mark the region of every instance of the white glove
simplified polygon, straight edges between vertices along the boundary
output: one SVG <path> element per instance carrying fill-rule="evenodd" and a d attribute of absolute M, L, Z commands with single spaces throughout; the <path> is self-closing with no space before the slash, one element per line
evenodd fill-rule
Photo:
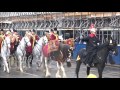
<path fill-rule="evenodd" d="M 80 39 L 83 39 L 83 36 L 81 34 Z"/>
<path fill-rule="evenodd" d="M 100 45 L 100 43 L 97 43 L 97 45 Z"/>

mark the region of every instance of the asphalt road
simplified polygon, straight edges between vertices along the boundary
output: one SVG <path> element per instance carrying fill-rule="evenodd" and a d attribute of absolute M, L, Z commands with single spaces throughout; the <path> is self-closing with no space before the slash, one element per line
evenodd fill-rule
<path fill-rule="evenodd" d="M 44 75 L 45 75 L 43 71 L 43 68 L 41 67 L 38 72 L 36 69 L 35 65 L 34 63 L 32 68 L 30 68 L 24 69 L 24 72 L 22 73 L 13 66 L 12 67 L 10 71 L 10 74 L 9 74 L 5 72 L 4 73 L 1 67 L 0 71 L 0 78 L 45 78 Z M 118 67 L 109 66 L 106 66 L 103 73 L 103 78 L 120 78 L 120 69 L 119 65 Z M 68 68 L 66 65 L 66 62 L 64 65 L 67 77 L 68 78 L 76 78 L 75 73 L 75 63 L 76 62 L 72 61 L 72 67 Z M 50 65 L 50 66 L 51 77 L 49 78 L 55 78 L 55 76 L 57 69 L 56 62 L 54 61 L 52 61 Z M 85 78 L 87 77 L 86 72 L 86 66 L 84 65 L 82 65 L 79 73 L 79 78 Z M 98 73 L 96 68 L 92 68 L 91 71 L 91 73 L 97 75 L 98 77 Z"/>

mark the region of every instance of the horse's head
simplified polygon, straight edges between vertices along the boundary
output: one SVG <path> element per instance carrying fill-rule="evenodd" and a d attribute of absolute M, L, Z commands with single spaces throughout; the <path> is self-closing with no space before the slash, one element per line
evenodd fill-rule
<path fill-rule="evenodd" d="M 112 39 L 110 39 L 109 42 L 109 50 L 112 51 L 113 54 L 117 56 L 118 54 L 117 41 Z"/>
<path fill-rule="evenodd" d="M 27 46 L 31 46 L 30 40 L 29 37 L 25 36 L 24 39 L 25 43 Z"/>
<path fill-rule="evenodd" d="M 42 45 L 46 45 L 48 42 L 48 38 L 45 36 L 43 36 L 42 39 Z"/>

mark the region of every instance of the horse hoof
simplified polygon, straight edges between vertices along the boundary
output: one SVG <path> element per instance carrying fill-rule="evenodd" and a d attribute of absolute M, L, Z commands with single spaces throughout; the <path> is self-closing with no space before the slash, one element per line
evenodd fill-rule
<path fill-rule="evenodd" d="M 56 78 L 61 78 L 61 76 L 60 75 L 56 75 Z"/>
<path fill-rule="evenodd" d="M 40 70 L 38 66 L 36 69 L 36 71 L 39 71 Z"/>
<path fill-rule="evenodd" d="M 44 74 L 46 71 L 47 70 L 43 70 Z"/>
<path fill-rule="evenodd" d="M 46 78 L 50 78 L 51 74 L 50 73 L 45 76 Z"/>
<path fill-rule="evenodd" d="M 8 75 L 10 72 L 8 69 L 7 71 Z"/>
<path fill-rule="evenodd" d="M 67 78 L 66 74 L 65 76 L 64 74 L 63 78 Z"/>
<path fill-rule="evenodd" d="M 45 76 L 45 78 L 50 78 L 50 74 L 49 76 Z"/>
<path fill-rule="evenodd" d="M 23 72 L 23 70 L 20 70 L 20 72 Z"/>
<path fill-rule="evenodd" d="M 6 70 L 3 70 L 3 72 L 6 72 Z"/>
<path fill-rule="evenodd" d="M 7 71 L 8 74 L 11 74 L 9 73 L 11 72 Z"/>

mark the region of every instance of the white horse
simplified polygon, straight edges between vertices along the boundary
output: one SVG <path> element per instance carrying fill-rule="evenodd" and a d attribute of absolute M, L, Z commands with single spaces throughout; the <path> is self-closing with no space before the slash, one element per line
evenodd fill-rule
<path fill-rule="evenodd" d="M 3 68 L 5 72 L 6 70 L 8 74 L 10 72 L 7 60 L 9 59 L 10 53 L 10 41 L 11 43 L 10 37 L 5 37 L 5 39 L 3 41 L 1 49 L 1 55 L 3 62 Z"/>
<path fill-rule="evenodd" d="M 44 56 L 43 58 L 43 54 L 42 49 L 44 44 L 45 46 L 48 42 L 48 40 L 46 36 L 44 36 L 40 38 L 37 43 L 34 47 L 32 52 L 33 56 L 33 60 L 36 60 L 37 67 L 37 71 L 41 65 L 43 61 Z"/>
<path fill-rule="evenodd" d="M 26 35 L 25 37 L 23 37 L 19 44 L 15 53 L 17 57 L 18 58 L 20 71 L 23 72 L 23 67 L 22 66 L 24 65 L 22 65 L 24 57 L 26 53 L 25 48 L 27 46 L 31 46 L 31 44 L 29 39 Z"/>

